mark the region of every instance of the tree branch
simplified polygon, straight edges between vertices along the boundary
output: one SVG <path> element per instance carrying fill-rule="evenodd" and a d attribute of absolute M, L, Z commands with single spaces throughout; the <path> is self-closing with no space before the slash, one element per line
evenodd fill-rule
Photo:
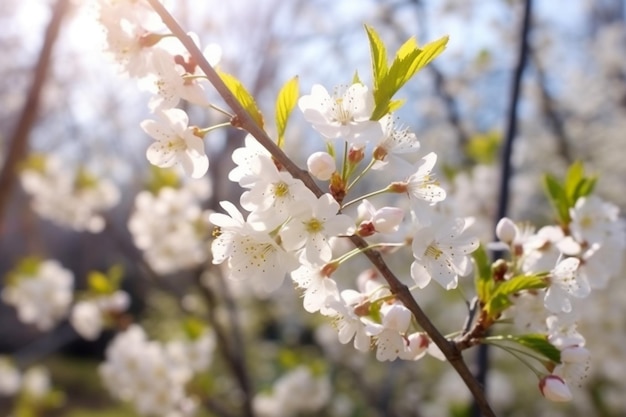
<path fill-rule="evenodd" d="M 50 65 L 53 47 L 59 33 L 62 20 L 69 7 L 69 0 L 58 0 L 53 9 L 52 16 L 46 30 L 44 40 L 34 72 L 33 80 L 14 131 L 9 142 L 9 147 L 4 164 L 0 173 L 0 231 L 2 226 L 2 221 L 10 199 L 17 174 L 18 164 L 25 158 L 28 148 L 29 134 L 36 120 L 42 88 L 45 82 Z"/>
<path fill-rule="evenodd" d="M 261 127 L 251 117 L 228 88 L 211 65 L 206 60 L 197 46 L 158 0 L 147 0 L 160 16 L 165 24 L 191 54 L 205 74 L 207 78 L 236 115 L 239 127 L 253 135 L 259 143 L 267 149 L 272 155 L 293 177 L 302 181 L 315 195 L 320 196 L 324 194 L 307 171 L 300 169 L 274 142 Z M 440 349 L 467 385 L 484 415 L 496 417 L 489 405 L 481 388 L 463 360 L 461 353 L 455 345 L 444 337 L 425 314 L 411 294 L 407 286 L 400 281 L 387 266 L 379 252 L 374 250 L 364 250 L 364 254 L 376 267 L 389 284 L 391 290 L 404 305 L 412 312 L 418 323 Z M 351 236 L 350 239 L 358 248 L 363 249 L 369 246 L 365 240 L 357 236 Z"/>
<path fill-rule="evenodd" d="M 502 149 L 498 205 L 496 216 L 494 220 L 494 229 L 497 222 L 507 215 L 510 198 L 510 179 L 512 175 L 512 157 L 514 140 L 517 134 L 517 111 L 520 98 L 521 84 L 530 46 L 528 41 L 531 25 L 532 0 L 525 0 L 524 4 L 523 19 L 519 37 L 520 41 L 518 50 L 517 61 L 512 80 L 504 138 L 504 145 Z M 486 387 L 489 362 L 489 348 L 487 344 L 480 344 L 477 353 L 477 370 L 476 379 L 482 386 Z M 480 405 L 475 403 L 472 412 L 473 417 L 481 415 Z M 501 258 L 502 253 L 492 252 L 492 260 Z"/>

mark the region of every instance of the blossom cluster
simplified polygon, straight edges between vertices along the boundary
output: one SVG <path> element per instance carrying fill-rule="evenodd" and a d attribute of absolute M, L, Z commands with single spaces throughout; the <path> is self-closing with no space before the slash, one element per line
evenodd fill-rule
<path fill-rule="evenodd" d="M 27 258 L 8 275 L 7 284 L 2 291 L 2 300 L 16 308 L 19 320 L 25 323 L 34 325 L 40 330 L 49 330 L 68 314 L 73 298 L 74 277 L 71 271 L 64 268 L 55 260 L 40 260 L 32 258 Z"/>
<path fill-rule="evenodd" d="M 20 173 L 20 181 L 23 188 L 32 198 L 32 207 L 40 216 L 61 225 L 77 231 L 101 232 L 105 226 L 105 221 L 100 213 L 109 209 L 119 203 L 120 195 L 118 188 L 109 180 L 96 177 L 83 168 L 74 173 L 66 168 L 60 159 L 53 155 L 44 156 L 40 155 L 32 155 Z"/>
<path fill-rule="evenodd" d="M 137 411 L 143 415 L 158 415 L 174 417 L 194 415 L 197 404 L 193 397 L 189 396 L 185 389 L 195 374 L 206 370 L 211 362 L 215 343 L 211 332 L 205 332 L 192 340 L 176 340 L 165 343 L 149 340 L 143 329 L 137 325 L 133 325 L 126 330 L 118 334 L 108 347 L 106 353 L 106 360 L 100 367 L 99 371 L 108 390 L 119 399 L 132 403 Z"/>
<path fill-rule="evenodd" d="M 540 387 L 545 396 L 556 401 L 569 401 L 573 397 L 567 385 L 580 385 L 589 372 L 590 354 L 585 347 L 585 337 L 577 331 L 577 321 L 582 311 L 577 311 L 575 301 L 587 298 L 593 289 L 604 289 L 611 278 L 618 274 L 622 266 L 622 255 L 626 247 L 626 224 L 618 215 L 618 207 L 595 196 L 589 195 L 578 199 L 569 211 L 570 223 L 564 226 L 546 226 L 535 232 L 530 226 L 520 227 L 507 218 L 502 219 L 498 224 L 496 232 L 500 240 L 493 248 L 510 250 L 511 256 L 511 270 L 508 276 L 519 273 L 530 274 L 549 270 L 547 288 L 523 293 L 513 299 L 513 308 L 507 313 L 519 328 L 527 332 L 538 332 L 546 335 L 549 342 L 560 351 L 560 362 L 547 377 L 541 380 Z"/>
<path fill-rule="evenodd" d="M 136 195 L 134 209 L 128 221 L 128 226 L 136 246 L 143 251 L 146 262 L 159 274 L 166 274 L 197 266 L 204 262 L 208 257 L 208 247 L 205 241 L 209 238 L 208 212 L 202 209 L 200 203 L 210 196 L 210 190 L 206 182 L 188 182 L 177 187 L 168 185 L 162 187 L 155 191 L 144 190 Z"/>

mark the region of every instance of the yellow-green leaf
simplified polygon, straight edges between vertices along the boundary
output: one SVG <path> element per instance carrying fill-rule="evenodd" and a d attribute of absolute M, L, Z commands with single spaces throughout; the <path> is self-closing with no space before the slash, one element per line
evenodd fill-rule
<path fill-rule="evenodd" d="M 276 122 L 278 137 L 277 145 L 282 148 L 284 144 L 284 136 L 289 116 L 295 107 L 299 96 L 299 88 L 298 77 L 295 76 L 284 84 L 278 95 L 276 103 Z"/>
<path fill-rule="evenodd" d="M 232 75 L 224 72 L 218 72 L 221 78 L 229 89 L 252 118 L 262 129 L 264 125 L 263 117 L 253 97 L 252 96 L 238 79 Z"/>
<path fill-rule="evenodd" d="M 485 303 L 490 297 L 493 286 L 492 271 L 487 252 L 481 244 L 477 250 L 472 253 L 473 258 L 476 266 L 475 271 L 475 279 L 477 296 L 482 303 Z"/>
<path fill-rule="evenodd" d="M 106 275 L 101 272 L 97 271 L 92 271 L 88 273 L 87 280 L 89 290 L 96 294 L 110 294 L 116 290 L 113 288 L 109 279 Z"/>
<path fill-rule="evenodd" d="M 373 73 L 374 91 L 378 90 L 381 82 L 386 76 L 388 71 L 387 54 L 386 47 L 376 31 L 371 27 L 365 24 L 365 28 L 369 40 Z"/>

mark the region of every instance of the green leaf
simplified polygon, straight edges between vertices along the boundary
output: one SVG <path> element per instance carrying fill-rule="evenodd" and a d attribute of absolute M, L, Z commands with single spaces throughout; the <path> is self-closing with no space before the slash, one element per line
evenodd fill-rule
<path fill-rule="evenodd" d="M 299 88 L 298 77 L 295 76 L 284 84 L 278 95 L 276 103 L 276 123 L 278 135 L 277 145 L 282 148 L 284 145 L 284 136 L 289 116 L 295 107 L 299 96 Z"/>
<path fill-rule="evenodd" d="M 101 272 L 97 271 L 90 271 L 87 276 L 88 289 L 96 294 L 110 294 L 115 291 L 109 279 L 106 275 Z"/>
<path fill-rule="evenodd" d="M 492 164 L 497 160 L 500 148 L 501 140 L 501 135 L 495 131 L 473 135 L 466 144 L 465 149 L 468 156 L 478 163 L 488 165 Z"/>
<path fill-rule="evenodd" d="M 575 161 L 569 168 L 566 175 L 564 185 L 565 193 L 568 199 L 569 205 L 572 206 L 576 200 L 575 195 L 578 188 L 580 184 L 584 179 L 584 167 L 581 161 Z"/>
<path fill-rule="evenodd" d="M 374 89 L 375 93 L 379 88 L 380 84 L 387 74 L 388 70 L 386 47 L 380 38 L 378 34 L 372 27 L 365 25 L 365 29 L 369 40 L 372 64 Z"/>
<path fill-rule="evenodd" d="M 492 271 L 487 252 L 481 244 L 477 250 L 471 253 L 476 265 L 476 292 L 481 303 L 485 303 L 490 297 L 493 286 Z"/>
<path fill-rule="evenodd" d="M 358 71 L 355 71 L 354 76 L 353 74 L 352 84 L 363 84 L 363 83 L 360 78 L 358 74 Z"/>
<path fill-rule="evenodd" d="M 544 177 L 544 187 L 552 205 L 556 211 L 557 217 L 563 224 L 568 224 L 570 220 L 568 199 L 564 189 L 555 177 L 547 173 Z"/>
<path fill-rule="evenodd" d="M 561 363 L 560 351 L 548 341 L 546 335 L 542 334 L 526 334 L 528 335 L 511 336 L 507 337 L 508 340 L 512 340 L 540 354 L 555 363 Z"/>
<path fill-rule="evenodd" d="M 197 340 L 205 333 L 206 326 L 203 321 L 195 317 L 189 316 L 184 319 L 183 324 L 183 329 L 187 337 L 191 340 Z"/>
<path fill-rule="evenodd" d="M 375 108 L 371 117 L 372 120 L 378 120 L 388 113 L 399 108 L 402 103 L 392 101 L 393 97 L 401 87 L 409 81 L 417 72 L 423 68 L 442 52 L 447 44 L 449 38 L 445 36 L 420 48 L 414 38 L 408 39 L 397 51 L 391 66 L 387 67 L 386 56 L 382 56 L 384 49 L 382 42 L 372 29 L 366 26 L 370 40 L 370 46 L 372 53 L 374 84 L 374 92 Z"/>
<path fill-rule="evenodd" d="M 490 316 L 495 318 L 512 304 L 510 300 L 510 296 L 525 290 L 545 288 L 548 285 L 545 279 L 546 273 L 531 275 L 522 275 L 516 276 L 508 280 L 500 282 L 496 284 L 491 296 L 486 304 L 485 309 Z"/>
<path fill-rule="evenodd" d="M 262 129 L 264 125 L 263 117 L 252 95 L 248 92 L 240 81 L 232 75 L 219 71 L 220 78 L 221 78 L 229 89 L 252 118 Z"/>
<path fill-rule="evenodd" d="M 575 199 L 574 200 L 574 205 L 578 199 L 590 195 L 593 191 L 595 187 L 597 181 L 597 177 L 588 177 L 581 181 L 574 194 Z"/>

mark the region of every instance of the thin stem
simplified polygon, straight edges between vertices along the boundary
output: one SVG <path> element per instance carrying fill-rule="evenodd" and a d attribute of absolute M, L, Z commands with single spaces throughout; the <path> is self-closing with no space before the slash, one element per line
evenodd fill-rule
<path fill-rule="evenodd" d="M 225 122 L 216 125 L 210 126 L 206 128 L 202 129 L 199 129 L 193 132 L 203 136 L 212 131 L 220 128 L 232 126 L 230 122 Z"/>
<path fill-rule="evenodd" d="M 522 357 L 522 354 L 537 360 L 540 360 L 536 357 L 531 355 L 527 352 L 510 346 L 506 346 L 495 342 L 496 339 L 484 338 L 484 343 L 492 346 L 497 347 L 505 351 L 513 356 L 521 362 L 540 378 L 543 373 L 535 368 L 532 364 Z"/>
<path fill-rule="evenodd" d="M 341 208 L 342 210 L 365 199 L 389 192 L 389 187 L 387 187 L 382 189 L 371 192 L 365 195 L 359 197 L 347 203 L 343 204 Z"/>
<path fill-rule="evenodd" d="M 372 159 L 368 165 L 363 170 L 349 185 L 347 188 L 346 192 L 347 192 L 357 184 L 371 168 L 372 168 L 376 161 L 375 159 Z"/>
<path fill-rule="evenodd" d="M 230 120 L 233 116 L 231 113 L 224 109 L 218 106 L 213 104 L 209 104 L 209 108 L 213 109 L 223 114 L 229 118 Z"/>
<path fill-rule="evenodd" d="M 299 179 L 318 197 L 324 194 L 307 171 L 299 168 L 276 144 L 267 134 L 251 117 L 228 88 L 211 65 L 210 65 L 197 46 L 158 0 L 147 0 L 160 16 L 169 29 L 176 35 L 187 50 L 206 74 L 208 79 L 236 115 L 239 127 L 245 130 L 255 137 L 259 143 L 267 149 L 272 155 L 294 178 Z M 437 329 L 418 304 L 406 286 L 392 272 L 377 251 L 367 249 L 368 243 L 362 238 L 358 236 L 348 237 L 356 247 L 364 250 L 364 254 L 380 272 L 390 286 L 391 290 L 397 297 L 412 313 L 421 327 L 438 347 L 463 380 L 472 394 L 483 413 L 488 417 L 496 416 L 489 405 L 482 389 L 473 376 L 463 359 L 460 351 L 455 344 L 445 338 Z"/>

